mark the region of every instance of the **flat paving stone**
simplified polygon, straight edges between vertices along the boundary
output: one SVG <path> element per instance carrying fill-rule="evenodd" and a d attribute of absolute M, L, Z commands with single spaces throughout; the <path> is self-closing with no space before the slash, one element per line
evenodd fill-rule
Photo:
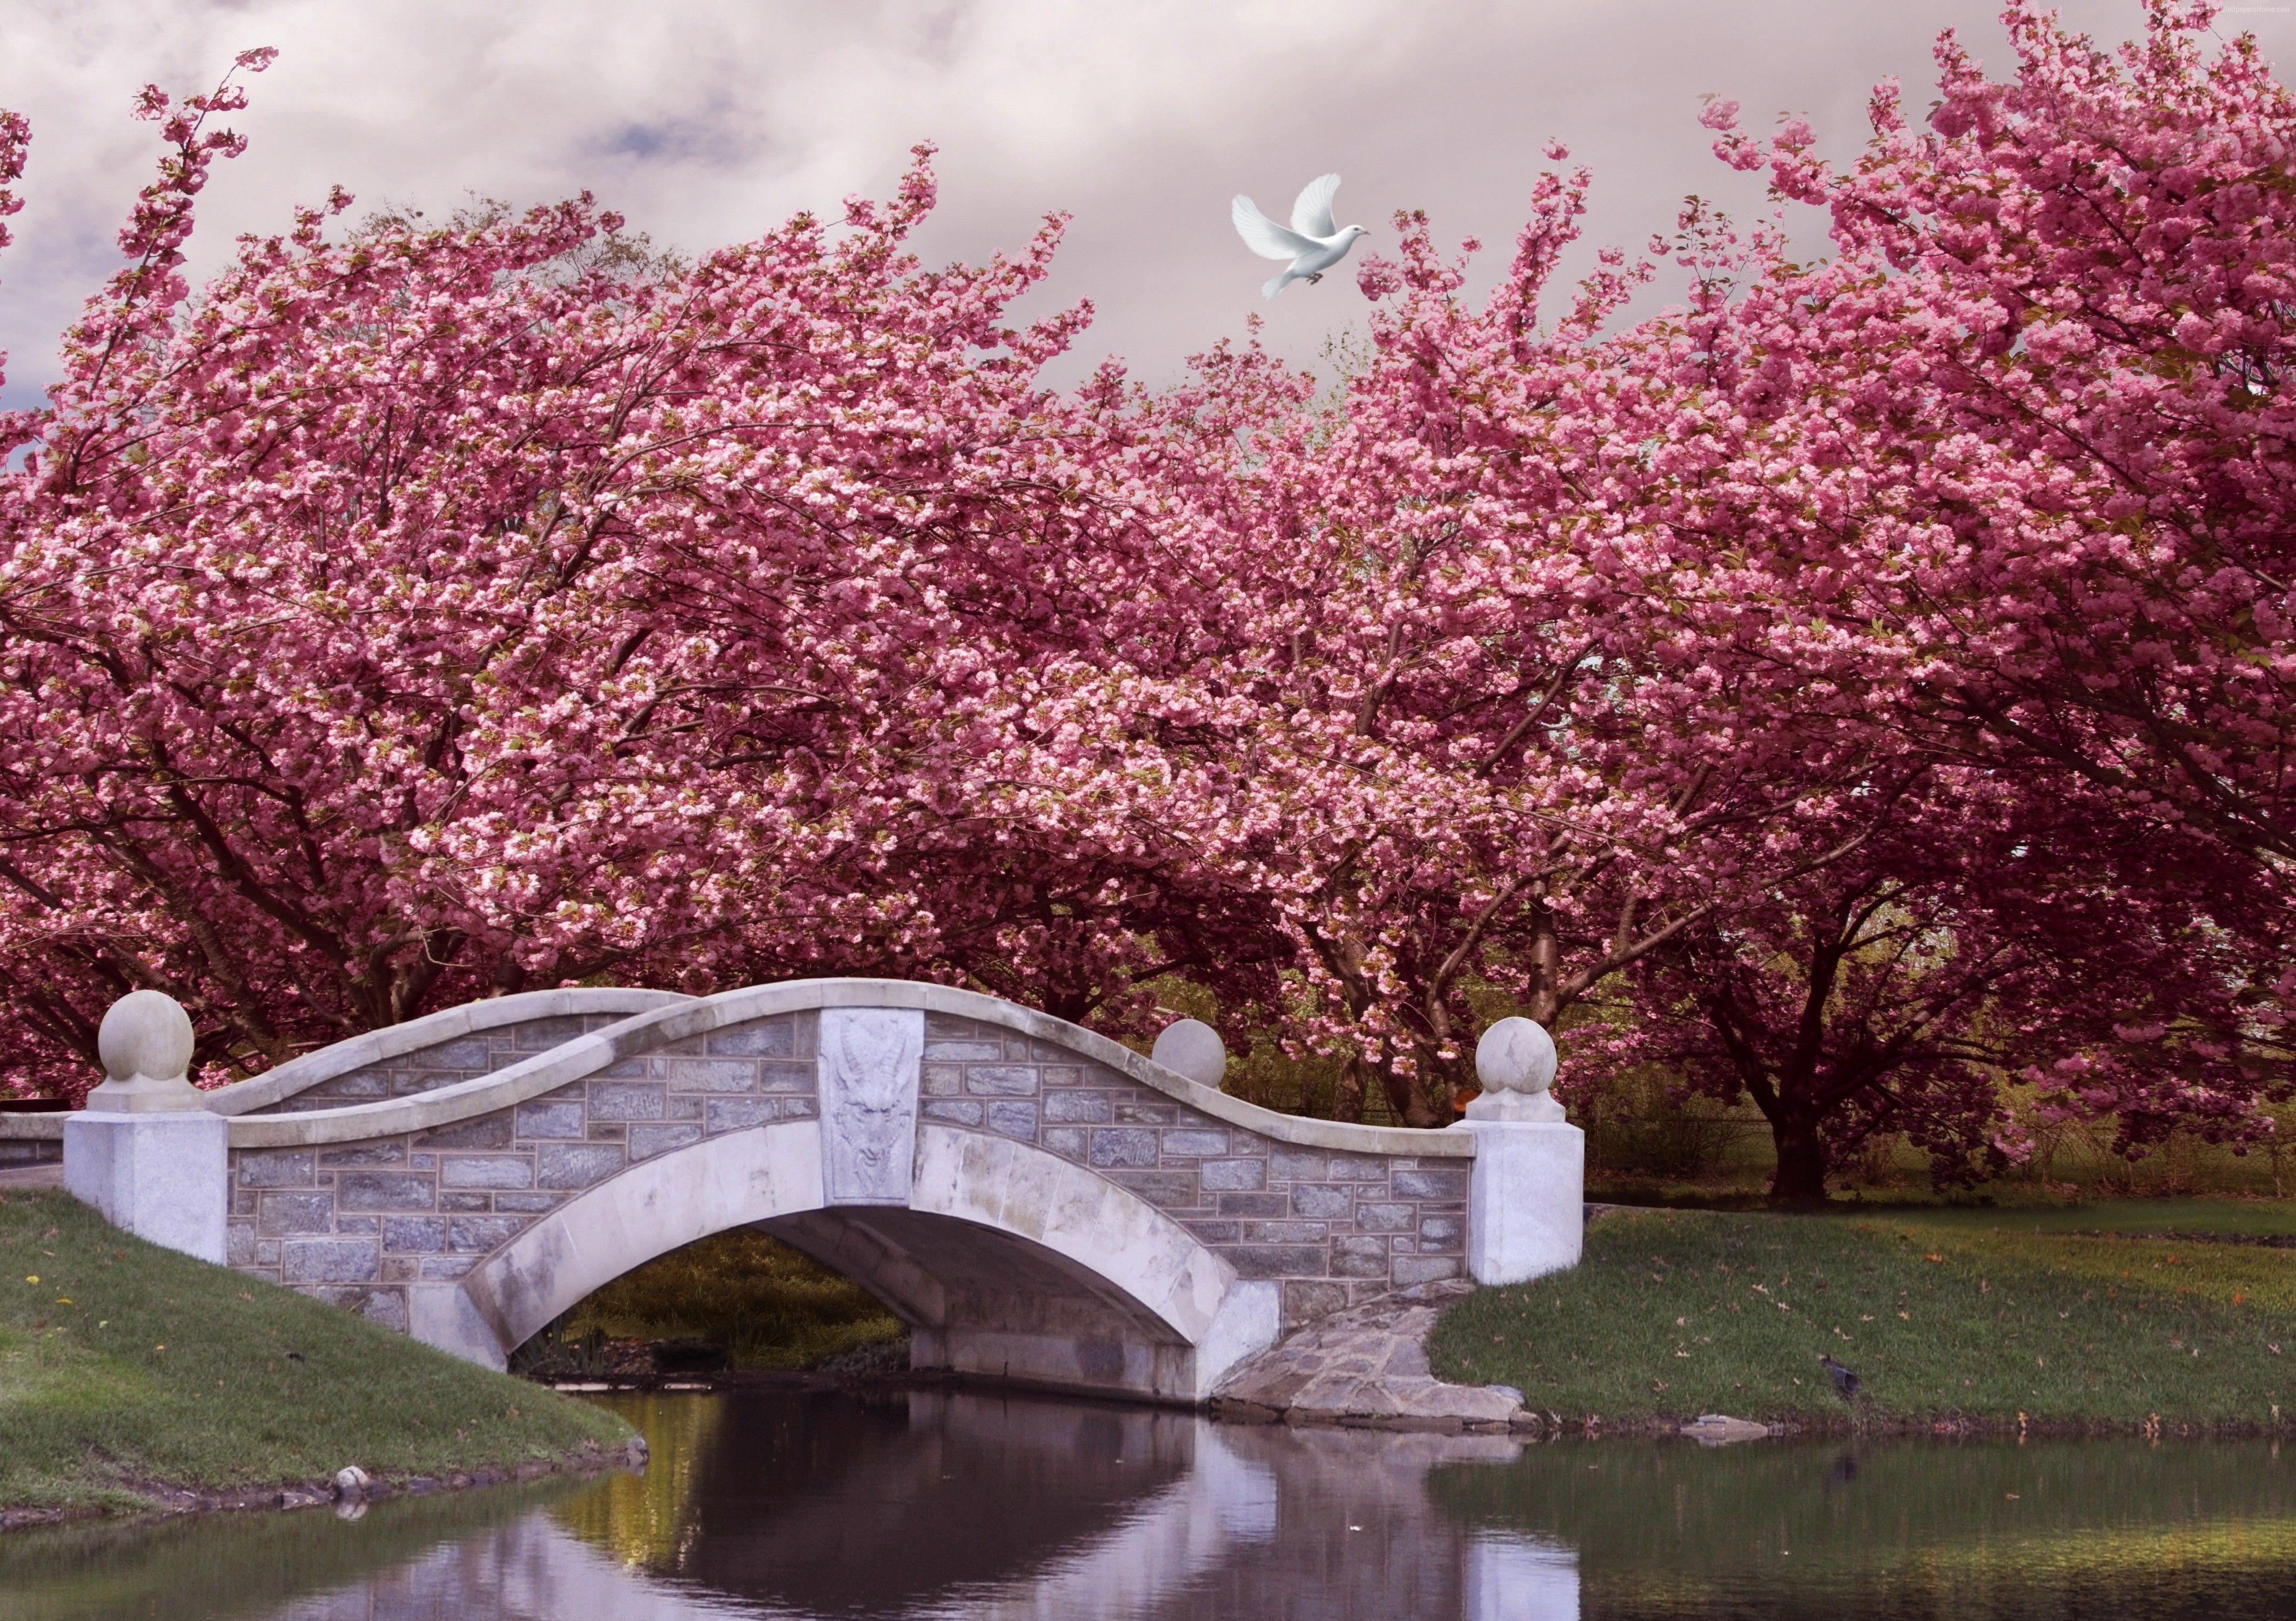
<path fill-rule="evenodd" d="M 1475 1290 L 1466 1280 L 1448 1280 L 1405 1289 L 1308 1324 L 1238 1366 L 1219 1386 L 1211 1402 L 1213 1415 L 1291 1424 L 1391 1425 L 1398 1428 L 1500 1430 L 1528 1418 L 1518 1393 L 1505 1386 L 1454 1385 L 1431 1376 L 1424 1341 L 1445 1306 Z"/>

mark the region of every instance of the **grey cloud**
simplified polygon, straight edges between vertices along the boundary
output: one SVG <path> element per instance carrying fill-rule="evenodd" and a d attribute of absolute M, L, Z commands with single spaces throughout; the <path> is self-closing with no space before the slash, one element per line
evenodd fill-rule
<path fill-rule="evenodd" d="M 280 229 L 291 206 L 340 182 L 366 202 L 448 210 L 470 193 L 532 202 L 588 187 L 662 243 L 699 251 L 892 183 L 915 140 L 939 142 L 943 202 L 919 245 L 931 257 L 975 257 L 1020 245 L 1052 210 L 1076 217 L 1043 309 L 1089 296 L 1099 316 L 1068 376 L 1111 351 L 1152 379 L 1261 312 L 1269 342 L 1305 362 L 1364 310 L 1349 276 L 1259 302 L 1261 271 L 1227 226 L 1226 197 L 1244 190 L 1273 207 L 1324 169 L 1343 172 L 1342 211 L 1388 246 L 1395 209 L 1427 208 L 1445 241 L 1480 236 L 1486 276 L 1505 261 L 1547 136 L 1561 136 L 1597 174 L 1589 239 L 1639 245 L 1694 190 L 1742 212 L 1759 205 L 1759 185 L 1715 164 L 1695 116 L 1702 92 L 1738 99 L 1757 128 L 1775 110 L 1806 113 L 1837 154 L 1855 148 L 1872 82 L 1898 73 L 1914 108 L 1926 104 L 1931 37 L 1955 25 L 1992 62 L 2007 56 L 1990 0 L 1900 0 L 1885 7 L 1798 0 L 1165 0 L 1139 7 L 1033 0 L 819 4 L 808 0 L 266 0 L 204 8 L 174 0 L 0 0 L 0 102 L 34 118 L 36 147 L 16 244 L 0 262 L 0 343 L 12 352 L 12 400 L 51 373 L 53 337 L 111 266 L 109 242 L 155 156 L 152 129 L 126 120 L 127 100 L 144 79 L 193 90 L 249 44 L 283 48 L 239 123 L 254 143 L 206 192 L 193 270 L 212 269 L 238 231 Z M 2137 25 L 2135 0 L 2067 0 L 2074 23 L 2115 37 Z M 2296 40 L 2287 12 L 2239 15 L 2276 54 Z"/>

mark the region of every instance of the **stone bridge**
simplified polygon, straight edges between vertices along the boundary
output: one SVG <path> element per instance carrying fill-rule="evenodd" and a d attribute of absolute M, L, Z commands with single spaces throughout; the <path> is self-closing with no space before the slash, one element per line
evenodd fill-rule
<path fill-rule="evenodd" d="M 332 1301 L 460 1355 L 493 1364 L 598 1287 L 668 1250 L 736 1225 L 758 1226 L 866 1287 L 912 1327 L 913 1364 L 1049 1386 L 1191 1403 L 1207 1398 L 1226 1370 L 1294 1327 L 1395 1290 L 1462 1275 L 1505 1282 L 1571 1263 L 1579 1250 L 1581 1137 L 1543 1091 L 1554 1066 L 1544 1033 L 1519 1019 L 1495 1027 L 1480 1055 L 1503 1085 L 1448 1131 L 1374 1128 L 1280 1115 L 1217 1090 L 1224 1055 L 1207 1026 L 1176 1026 L 1152 1058 L 1049 1016 L 960 989 L 898 981 L 816 979 L 690 998 L 659 992 L 571 988 L 482 1000 L 336 1044 L 241 1083 L 201 1094 L 183 1080 L 192 1032 L 179 1008 L 152 992 L 125 999 L 104 1024 L 105 1082 L 78 1115 L 0 1118 L 0 1149 L 35 1158 L 61 1140 L 66 1185 L 125 1228 L 206 1259 Z"/>

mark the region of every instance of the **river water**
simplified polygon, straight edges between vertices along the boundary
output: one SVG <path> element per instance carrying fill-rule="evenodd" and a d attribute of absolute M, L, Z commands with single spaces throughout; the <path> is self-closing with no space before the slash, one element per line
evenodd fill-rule
<path fill-rule="evenodd" d="M 745 1394 L 610 1398 L 651 1440 L 648 1474 L 384 1502 L 353 1521 L 323 1510 L 138 1527 L 68 1527 L 0 1538 L 0 1621 L 240 1617 L 282 1621 L 712 1621 L 729 1617 L 947 1618 L 1459 1618 L 1970 1621 L 2296 1617 L 2296 1459 L 2268 1444 L 2003 1443 L 1751 1444 L 1708 1451 L 1685 1443 L 1566 1442 L 1222 1427 L 1184 1414 L 1036 1398 L 913 1392 L 872 1397 Z"/>

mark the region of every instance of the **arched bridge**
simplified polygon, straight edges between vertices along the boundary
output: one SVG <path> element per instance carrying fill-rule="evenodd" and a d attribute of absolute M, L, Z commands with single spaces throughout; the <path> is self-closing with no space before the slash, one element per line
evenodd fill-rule
<path fill-rule="evenodd" d="M 1446 1132 L 1374 1128 L 1287 1117 L 1240 1101 L 1090 1032 L 1009 1002 L 944 986 L 896 981 L 816 979 L 693 998 L 625 989 L 567 989 L 484 1000 L 350 1040 L 212 1093 L 151 1080 L 168 1060 L 105 1054 L 114 1081 L 63 1124 L 67 1183 L 124 1227 L 342 1306 L 491 1365 L 597 1287 L 676 1247 L 736 1225 L 757 1225 L 863 1284 L 911 1325 L 914 1365 L 1167 1401 L 1202 1400 L 1227 1368 L 1293 1326 L 1398 1288 L 1464 1274 L 1496 1282 L 1570 1263 L 1578 1251 L 1580 1134 L 1552 1119 L 1480 1121 Z"/>

